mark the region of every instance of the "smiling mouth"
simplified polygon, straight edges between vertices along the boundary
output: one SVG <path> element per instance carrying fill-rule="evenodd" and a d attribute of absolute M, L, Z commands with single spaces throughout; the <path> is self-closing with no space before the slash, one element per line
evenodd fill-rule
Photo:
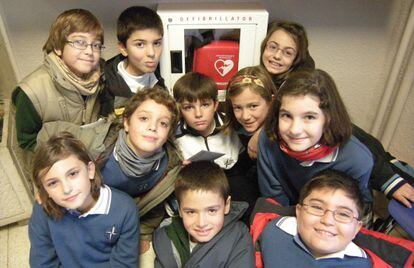
<path fill-rule="evenodd" d="M 76 195 L 73 195 L 69 197 L 64 199 L 64 201 L 68 202 L 72 202 L 73 201 L 77 198 L 78 194 L 74 194 Z"/>
<path fill-rule="evenodd" d="M 317 233 L 323 235 L 321 236 L 329 237 L 333 237 L 337 236 L 337 234 L 324 230 L 319 229 L 315 229 L 315 230 Z"/>
<path fill-rule="evenodd" d="M 206 236 L 210 233 L 211 229 L 207 229 L 205 230 L 195 230 L 196 233 L 201 236 Z"/>

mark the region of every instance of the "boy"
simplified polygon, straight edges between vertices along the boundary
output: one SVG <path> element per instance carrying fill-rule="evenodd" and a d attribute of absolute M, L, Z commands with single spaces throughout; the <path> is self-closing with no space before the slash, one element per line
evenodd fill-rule
<path fill-rule="evenodd" d="M 175 194 L 178 200 L 180 217 L 173 217 L 171 224 L 156 230 L 153 239 L 154 247 L 157 257 L 155 263 L 155 267 L 254 267 L 253 245 L 246 226 L 238 221 L 248 205 L 242 202 L 232 202 L 229 193 L 229 185 L 222 169 L 212 162 L 201 161 L 191 163 L 182 169 L 175 184 Z"/>
<path fill-rule="evenodd" d="M 122 113 L 122 109 L 125 105 L 126 101 L 135 93 L 145 87 L 152 87 L 157 84 L 165 88 L 163 79 L 159 76 L 159 69 L 157 69 L 162 49 L 163 27 L 161 19 L 156 12 L 146 7 L 140 6 L 132 6 L 123 11 L 120 15 L 117 22 L 117 30 L 118 46 L 121 53 L 106 62 L 105 69 L 105 90 L 102 97 L 102 114 L 107 115 L 115 111 Z"/>
<path fill-rule="evenodd" d="M 267 224 L 260 237 L 260 245 L 264 267 L 334 267 L 340 265 L 344 267 L 371 267 L 371 262 L 364 250 L 352 242 L 361 227 L 364 208 L 362 195 L 355 180 L 340 171 L 326 170 L 317 175 L 302 187 L 296 209 L 296 217 L 279 217 Z"/>
<path fill-rule="evenodd" d="M 182 153 L 185 160 L 203 150 L 225 154 L 213 161 L 224 169 L 230 184 L 232 199 L 236 201 L 245 201 L 249 203 L 250 207 L 247 211 L 245 220 L 248 222 L 248 215 L 258 196 L 258 187 L 256 178 L 253 179 L 248 176 L 248 172 L 253 163 L 249 158 L 235 131 L 224 131 L 222 127 L 224 119 L 222 114 L 217 112 L 218 104 L 217 96 L 218 94 L 217 87 L 213 79 L 200 73 L 190 72 L 178 79 L 173 88 L 173 94 L 182 115 L 182 119 L 179 124 L 176 136 L 176 142 Z"/>

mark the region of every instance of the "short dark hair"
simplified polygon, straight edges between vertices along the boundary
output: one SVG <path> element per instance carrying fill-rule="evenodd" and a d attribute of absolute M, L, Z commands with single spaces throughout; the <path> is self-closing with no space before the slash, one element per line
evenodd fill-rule
<path fill-rule="evenodd" d="M 177 80 L 173 87 L 173 94 L 175 99 L 179 104 L 185 101 L 194 102 L 198 100 L 203 100 L 212 99 L 213 101 L 217 101 L 218 91 L 217 86 L 214 80 L 210 77 L 200 73 L 194 72 L 187 73 Z"/>
<path fill-rule="evenodd" d="M 187 165 L 180 170 L 178 177 L 175 183 L 175 194 L 179 204 L 182 197 L 185 192 L 190 190 L 195 191 L 209 191 L 217 193 L 221 195 L 225 202 L 228 198 L 230 194 L 230 189 L 228 181 L 226 176 L 224 172 L 218 165 L 213 162 L 207 161 L 200 161 L 196 162 L 193 162 Z"/>
<path fill-rule="evenodd" d="M 42 179 L 56 162 L 63 160 L 73 155 L 75 156 L 86 165 L 93 161 L 92 157 L 88 152 L 84 144 L 70 133 L 68 132 L 62 132 L 51 137 L 46 143 L 39 146 L 36 151 L 33 161 L 34 165 L 33 166 L 32 175 L 34 183 L 39 192 L 39 196 L 42 203 L 42 206 L 48 216 L 59 220 L 63 215 L 62 207 L 55 203 L 48 195 L 46 190 L 43 185 Z M 91 182 L 91 192 L 92 196 L 95 201 L 98 199 L 100 192 L 100 188 L 102 185 L 102 180 L 101 175 L 98 169 L 96 169 L 94 178 Z"/>
<path fill-rule="evenodd" d="M 303 187 L 300 192 L 299 197 L 298 203 L 302 205 L 305 198 L 309 196 L 312 191 L 319 189 L 324 189 L 341 190 L 345 192 L 347 197 L 353 200 L 357 208 L 358 215 L 358 219 L 362 219 L 364 215 L 364 199 L 362 193 L 356 180 L 350 176 L 343 172 L 331 169 L 327 169 L 320 172 L 314 175 Z"/>
<path fill-rule="evenodd" d="M 324 71 L 318 69 L 310 71 L 303 71 L 291 73 L 286 80 L 281 86 L 278 91 L 265 123 L 265 129 L 268 136 L 271 140 L 276 140 L 280 137 L 277 136 L 279 125 L 279 111 L 282 104 L 282 100 L 284 96 L 304 96 L 308 94 L 319 98 L 320 102 L 319 107 L 323 112 L 326 119 L 321 139 L 321 143 L 332 147 L 341 145 L 348 141 L 352 133 L 352 126 L 351 121 L 334 81 L 330 75 Z"/>
<path fill-rule="evenodd" d="M 270 23 L 269 22 L 267 34 L 261 44 L 261 54 L 262 56 L 266 47 L 268 41 L 271 36 L 274 32 L 278 30 L 282 30 L 289 34 L 295 42 L 297 47 L 297 54 L 293 62 L 292 66 L 292 70 L 296 70 L 299 65 L 303 64 L 308 57 L 310 57 L 308 49 L 308 41 L 307 34 L 305 28 L 301 24 L 294 22 L 283 20 L 277 20 Z M 263 64 L 262 57 L 261 57 L 260 61 L 262 66 Z"/>
<path fill-rule="evenodd" d="M 119 42 L 125 46 L 128 39 L 135 31 L 140 30 L 153 29 L 157 31 L 162 37 L 164 33 L 162 21 L 158 14 L 153 10 L 149 8 L 142 6 L 133 6 L 126 9 L 122 12 L 118 18 L 117 23 L 117 37 Z"/>
<path fill-rule="evenodd" d="M 145 88 L 137 92 L 134 96 L 130 98 L 125 107 L 123 115 L 123 119 L 128 121 L 137 108 L 146 100 L 152 100 L 159 104 L 163 105 L 170 111 L 171 115 L 171 127 L 169 131 L 169 138 L 172 139 L 174 138 L 175 132 L 178 122 L 178 114 L 179 114 L 177 106 L 174 100 L 171 95 L 167 91 L 167 90 L 157 85 L 152 88 Z"/>

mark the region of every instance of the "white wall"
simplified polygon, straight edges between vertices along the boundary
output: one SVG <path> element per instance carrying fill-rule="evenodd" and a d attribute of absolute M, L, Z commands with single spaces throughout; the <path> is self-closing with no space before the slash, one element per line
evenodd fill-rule
<path fill-rule="evenodd" d="M 316 62 L 318 68 L 324 69 L 333 76 L 355 123 L 369 131 L 373 125 L 382 96 L 411 6 L 413 0 L 261 0 L 268 11 L 271 19 L 287 19 L 297 21 L 306 27 L 310 42 L 310 51 Z M 85 8 L 93 12 L 102 22 L 105 28 L 105 44 L 107 48 L 103 55 L 107 59 L 117 53 L 115 30 L 116 19 L 122 10 L 129 6 L 139 4 L 155 7 L 155 2 L 224 2 L 207 0 L 199 1 L 177 1 L 81 0 L 62 1 L 54 0 L 0 0 L 0 11 L 12 49 L 12 58 L 16 65 L 18 80 L 23 77 L 43 61 L 41 48 L 47 37 L 49 26 L 61 11 L 71 8 Z M 410 94 L 407 108 L 400 122 L 398 134 L 392 142 L 391 150 L 414 165 L 414 158 L 408 148 L 414 149 L 410 137 L 414 136 L 412 108 L 414 94 Z M 223 1 L 227 2 L 243 2 L 241 1 Z"/>

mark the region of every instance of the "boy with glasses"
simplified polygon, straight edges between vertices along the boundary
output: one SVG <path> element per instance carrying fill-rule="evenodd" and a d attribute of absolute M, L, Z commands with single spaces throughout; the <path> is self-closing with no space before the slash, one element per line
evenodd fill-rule
<path fill-rule="evenodd" d="M 103 66 L 103 60 L 101 60 L 101 51 L 104 47 L 104 33 L 102 25 L 94 15 L 85 9 L 71 9 L 60 14 L 51 26 L 49 36 L 43 48 L 45 55 L 43 64 L 19 83 L 12 94 L 12 101 L 16 108 L 16 126 L 17 140 L 21 148 L 30 155 L 29 151 L 34 151 L 36 146 L 47 141 L 52 135 L 62 131 L 68 131 L 83 142 L 94 157 L 104 150 L 102 142 L 106 135 L 110 122 L 102 119 L 97 123 L 100 113 L 100 104 L 98 100 L 98 96 L 102 90 L 101 78 Z M 30 161 L 29 157 L 25 161 Z"/>
<path fill-rule="evenodd" d="M 269 222 L 264 229 L 260 237 L 260 245 L 264 267 L 335 267 L 339 265 L 343 267 L 372 267 L 371 262 L 364 250 L 352 242 L 361 227 L 364 208 L 363 198 L 355 180 L 340 171 L 326 170 L 313 178 L 302 188 L 296 209 L 296 217 L 279 217 Z"/>

